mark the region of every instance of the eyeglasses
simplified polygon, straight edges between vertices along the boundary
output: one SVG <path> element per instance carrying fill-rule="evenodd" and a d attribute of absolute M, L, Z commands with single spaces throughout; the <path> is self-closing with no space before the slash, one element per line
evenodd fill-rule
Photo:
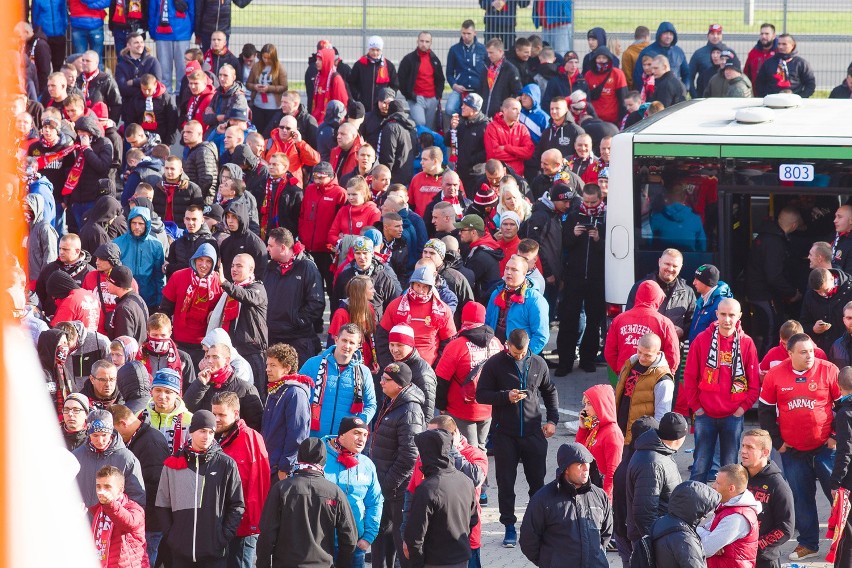
<path fill-rule="evenodd" d="M 96 377 L 91 377 L 96 381 L 102 383 L 116 383 L 117 381 L 117 377 L 108 377 L 104 378 Z"/>
<path fill-rule="evenodd" d="M 64 415 L 77 415 L 85 413 L 86 412 L 82 409 L 76 408 L 63 408 L 62 413 Z"/>

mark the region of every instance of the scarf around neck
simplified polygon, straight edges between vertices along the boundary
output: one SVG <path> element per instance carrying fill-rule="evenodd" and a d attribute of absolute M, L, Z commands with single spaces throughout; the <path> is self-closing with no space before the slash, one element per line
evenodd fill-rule
<path fill-rule="evenodd" d="M 195 304 L 207 302 L 211 299 L 211 288 L 214 281 L 213 269 L 208 276 L 201 278 L 194 269 L 191 272 L 191 281 L 184 297 L 184 301 L 180 310 L 184 313 L 188 312 Z"/>
<path fill-rule="evenodd" d="M 313 383 L 313 393 L 311 399 L 311 431 L 318 431 L 320 428 L 320 421 L 322 405 L 325 393 L 325 389 L 327 385 L 329 358 L 333 360 L 333 355 L 329 354 L 321 359 L 316 378 Z M 364 379 L 360 365 L 356 363 L 353 367 L 354 378 L 353 379 L 353 401 L 350 407 L 350 414 L 361 414 L 364 410 Z M 338 388 L 340 388 L 340 381 L 338 380 Z M 344 372 L 339 370 L 340 373 Z"/>
<path fill-rule="evenodd" d="M 148 370 L 149 374 L 153 374 L 153 371 L 150 359 L 152 355 L 166 358 L 167 367 L 176 371 L 182 374 L 182 363 L 177 345 L 171 338 L 165 339 L 153 339 L 149 338 L 142 344 L 142 348 L 137 353 L 137 360 L 141 361 Z"/>
<path fill-rule="evenodd" d="M 339 441 L 339 438 L 334 438 L 331 443 L 332 448 L 338 452 L 337 461 L 347 470 L 358 465 L 359 463 L 356 453 L 349 450 L 342 446 Z"/>
<path fill-rule="evenodd" d="M 227 294 L 223 294 L 224 304 L 223 311 L 222 328 L 226 331 L 230 331 L 232 324 L 238 319 L 241 305 L 239 301 Z M 244 288 L 255 282 L 254 274 L 251 274 L 249 278 L 245 281 L 240 283 L 234 283 L 234 286 Z"/>
<path fill-rule="evenodd" d="M 102 567 L 105 568 L 109 565 L 109 558 L 111 538 L 114 527 L 114 523 L 104 510 L 104 506 L 99 503 L 92 514 L 94 518 L 92 528 L 98 558 Z M 127 496 L 123 494 L 114 501 L 121 508 L 127 503 Z"/>
<path fill-rule="evenodd" d="M 741 349 L 740 325 L 738 322 L 732 338 L 731 369 L 731 382 L 730 393 L 732 401 L 745 400 L 748 388 L 748 382 L 745 373 Z M 719 353 L 720 334 L 718 322 L 714 322 L 711 327 L 713 331 L 703 378 L 699 384 L 699 389 L 708 392 L 720 392 L 719 371 L 721 364 Z"/>

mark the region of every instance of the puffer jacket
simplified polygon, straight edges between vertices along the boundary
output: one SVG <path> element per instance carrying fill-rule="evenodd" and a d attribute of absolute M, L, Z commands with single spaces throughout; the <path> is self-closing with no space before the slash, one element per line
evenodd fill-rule
<path fill-rule="evenodd" d="M 238 218 L 238 228 L 229 235 L 220 245 L 220 256 L 224 269 L 224 273 L 230 280 L 231 265 L 236 255 L 241 254 L 249 254 L 255 262 L 255 274 L 265 274 L 267 262 L 267 252 L 266 247 L 260 237 L 249 229 L 250 225 L 250 219 L 248 205 L 244 200 L 236 199 L 228 203 L 224 208 L 226 216 L 229 212 Z"/>
<path fill-rule="evenodd" d="M 427 423 L 433 418 L 435 410 L 435 403 L 437 383 L 437 378 L 434 369 L 421 357 L 415 348 L 409 356 L 401 361 L 408 365 L 412 373 L 412 383 L 418 387 L 424 394 L 424 403 L 422 407 L 425 422 Z"/>
<path fill-rule="evenodd" d="M 150 531 L 159 531 L 159 526 L 155 508 L 155 504 L 159 481 L 161 476 L 164 461 L 170 454 L 168 445 L 162 434 L 148 424 L 143 422 L 127 443 L 127 447 L 139 461 L 144 482 L 146 496 L 145 511 L 145 528 Z"/>
<path fill-rule="evenodd" d="M 531 286 L 527 286 L 524 292 L 524 303 L 511 302 L 507 311 L 505 332 L 507 337 L 513 330 L 518 328 L 523 329 L 527 332 L 530 339 L 529 346 L 530 352 L 538 354 L 543 350 L 550 338 L 550 331 L 548 314 L 549 310 L 548 305 L 541 292 L 537 291 Z M 496 298 L 505 290 L 505 284 L 501 284 L 492 292 L 487 306 L 485 324 L 496 330 L 501 309 L 495 304 Z"/>
<path fill-rule="evenodd" d="M 337 213 L 346 202 L 345 189 L 334 183 L 329 183 L 322 186 L 312 182 L 305 189 L 299 217 L 299 237 L 308 252 L 328 252 L 327 243 L 328 234 Z"/>
<path fill-rule="evenodd" d="M 187 208 L 191 205 L 203 205 L 204 201 L 200 187 L 189 179 L 186 173 L 181 173 L 179 180 L 175 183 L 167 181 L 164 177 L 160 183 L 154 186 L 153 204 L 158 215 L 165 221 L 173 221 L 181 228 L 185 228 L 183 219 Z M 169 212 L 169 193 L 172 197 Z"/>
<path fill-rule="evenodd" d="M 627 512 L 627 536 L 633 543 L 649 532 L 655 520 L 669 512 L 669 505 L 672 492 L 682 480 L 673 456 L 677 451 L 663 444 L 656 430 L 648 430 L 635 441 L 635 451 L 628 466 L 626 490 Z"/>
<path fill-rule="evenodd" d="M 609 384 L 600 384 L 587 389 L 583 394 L 590 402 L 597 416 L 597 424 L 591 428 L 587 428 L 581 423 L 576 436 L 576 441 L 587 447 L 594 457 L 603 480 L 603 489 L 611 501 L 613 500 L 613 485 L 615 469 L 621 463 L 624 446 L 624 437 L 617 424 L 614 391 Z"/>
<path fill-rule="evenodd" d="M 657 565 L 675 568 L 703 568 L 707 567 L 703 546 L 695 529 L 702 519 L 715 509 L 720 500 L 720 495 L 715 490 L 703 483 L 692 481 L 686 481 L 679 485 L 672 491 L 669 506 L 669 512 L 654 523 L 650 533 L 653 539 L 653 549 Z"/>
<path fill-rule="evenodd" d="M 623 539 L 627 539 L 627 517 L 628 513 L 626 501 L 626 494 L 627 472 L 630 461 L 635 450 L 635 445 L 633 441 L 637 440 L 640 436 L 649 430 L 656 429 L 659 425 L 658 421 L 652 416 L 643 416 L 634 421 L 630 428 L 631 440 L 624 448 L 621 461 L 616 470 L 613 477 L 613 494 L 619 496 L 613 502 L 613 520 L 614 524 L 613 533 Z"/>
<path fill-rule="evenodd" d="M 217 192 L 218 182 L 218 150 L 215 143 L 204 141 L 192 148 L 187 147 L 185 151 L 183 167 L 185 173 L 190 180 L 198 185 L 202 193 L 204 205 L 209 205 L 213 203 Z"/>
<path fill-rule="evenodd" d="M 502 111 L 496 113 L 485 131 L 485 142 L 486 158 L 501 160 L 521 175 L 524 175 L 525 161 L 530 159 L 535 151 L 535 146 L 530 134 L 530 130 L 520 119 L 510 126 L 506 123 Z"/>
<path fill-rule="evenodd" d="M 661 314 L 671 320 L 674 325 L 682 329 L 686 333 L 689 329 L 692 321 L 696 303 L 696 295 L 694 290 L 685 279 L 678 277 L 670 283 L 663 282 L 658 276 L 658 271 L 647 274 L 642 280 L 636 282 L 629 293 L 625 308 L 629 310 L 634 307 L 636 294 L 642 281 L 655 280 L 666 296 L 658 310 Z"/>
<path fill-rule="evenodd" d="M 128 216 L 128 225 L 136 218 L 140 217 L 145 221 L 146 227 L 145 232 L 139 237 L 134 236 L 131 231 L 118 237 L 114 241 L 121 251 L 121 260 L 124 265 L 131 269 L 139 287 L 139 293 L 145 301 L 148 306 L 158 306 L 162 297 L 162 291 L 165 284 L 165 276 L 162 269 L 165 259 L 165 252 L 162 244 L 156 237 L 151 234 L 151 213 L 146 207 L 133 207 Z"/>
<path fill-rule="evenodd" d="M 411 477 L 418 453 L 414 441 L 415 436 L 425 429 L 425 422 L 422 409 L 425 402 L 425 397 L 422 391 L 413 383 L 408 386 L 393 400 L 387 398 L 377 416 L 376 423 L 370 439 L 370 453 L 375 464 L 383 495 L 390 499 L 402 496 L 406 490 Z"/>
<path fill-rule="evenodd" d="M 29 224 L 29 232 L 25 245 L 28 255 L 28 274 L 30 282 L 36 282 L 44 267 L 58 258 L 58 235 L 55 229 L 44 220 L 44 199 L 40 194 L 30 193 L 24 198 L 33 214 L 33 219 Z"/>
<path fill-rule="evenodd" d="M 86 507 L 91 507 L 99 503 L 93 481 L 96 477 L 97 471 L 106 466 L 113 466 L 119 469 L 125 476 L 125 492 L 129 498 L 144 507 L 146 502 L 145 487 L 140 463 L 134 455 L 125 445 L 117 431 L 114 431 L 109 445 L 104 451 L 97 451 L 89 440 L 72 452 L 80 466 L 76 477 L 81 496 Z"/>
<path fill-rule="evenodd" d="M 332 443 L 336 437 L 331 435 L 321 438 L 325 444 L 327 457 L 324 469 L 325 478 L 341 488 L 345 494 L 352 510 L 357 530 L 358 538 L 372 543 L 378 534 L 384 500 L 375 465 L 370 458 L 361 453 L 356 455 L 357 465 L 347 469 L 338 459 L 339 453 Z"/>
<path fill-rule="evenodd" d="M 30 3 L 30 20 L 34 26 L 39 26 L 48 37 L 64 37 L 68 26 L 68 9 L 66 0 L 35 0 Z"/>
<path fill-rule="evenodd" d="M 105 567 L 110 568 L 130 568 L 147 565 L 147 556 L 145 543 L 146 513 L 142 507 L 128 498 L 125 493 L 108 505 L 101 505 L 97 503 L 89 508 L 90 515 L 95 516 L 102 512 L 113 522 Z"/>

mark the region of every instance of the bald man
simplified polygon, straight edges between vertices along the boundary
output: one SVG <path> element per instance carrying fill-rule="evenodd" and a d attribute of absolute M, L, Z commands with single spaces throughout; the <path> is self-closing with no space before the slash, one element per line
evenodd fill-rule
<path fill-rule="evenodd" d="M 560 178 L 573 187 L 575 193 L 579 195 L 579 190 L 583 187 L 584 183 L 578 175 L 571 172 L 563 158 L 563 153 L 558 149 L 553 148 L 543 151 L 540 160 L 540 171 L 538 175 L 533 178 L 530 188 L 535 198 L 539 199 L 543 196 L 545 192 L 549 191 L 556 179 Z M 579 197 L 575 201 L 580 202 Z"/>
<path fill-rule="evenodd" d="M 273 130 L 267 143 L 264 158 L 268 162 L 274 154 L 281 152 L 285 154 L 289 160 L 288 170 L 298 181 L 298 186 L 303 187 L 303 168 L 317 165 L 320 161 L 320 154 L 304 140 L 298 129 L 298 121 L 292 115 L 284 115 L 279 121 L 277 129 Z"/>
<path fill-rule="evenodd" d="M 834 221 L 834 225 L 836 230 L 836 234 L 832 248 L 832 267 L 847 273 L 852 273 L 852 236 L 849 235 L 852 230 L 852 206 L 848 205 L 843 205 L 836 210 Z"/>
<path fill-rule="evenodd" d="M 84 52 L 80 58 L 81 71 L 77 79 L 77 86 L 82 92 L 87 108 L 91 108 L 96 102 L 104 102 L 109 110 L 109 118 L 118 123 L 120 118 L 122 99 L 119 89 L 112 75 L 103 71 L 100 65 L 100 57 L 98 51 L 90 50 Z"/>
<path fill-rule="evenodd" d="M 338 129 L 336 138 L 337 144 L 331 151 L 329 160 L 332 166 L 336 178 L 338 179 L 352 171 L 357 167 L 358 155 L 359 150 L 363 142 L 360 137 L 356 126 L 348 122 L 344 122 Z"/>
<path fill-rule="evenodd" d="M 212 315 L 208 329 L 223 327 L 232 338 L 233 347 L 250 363 L 254 377 L 255 385 L 264 402 L 266 398 L 266 350 L 268 346 L 267 309 L 268 302 L 265 288 L 260 281 L 255 280 L 255 261 L 251 255 L 242 253 L 235 256 L 231 264 L 231 282 L 225 276 L 223 267 L 220 263 L 218 275 L 224 293 Z"/>
<path fill-rule="evenodd" d="M 60 270 L 67 273 L 81 286 L 86 274 L 94 268 L 90 265 L 91 257 L 89 252 L 82 250 L 80 238 L 77 234 L 70 233 L 63 236 L 59 241 L 58 258 L 44 266 L 37 280 L 35 290 L 41 304 L 42 310 L 48 317 L 52 317 L 56 311 L 56 305 L 47 295 L 47 281 L 53 273 Z"/>

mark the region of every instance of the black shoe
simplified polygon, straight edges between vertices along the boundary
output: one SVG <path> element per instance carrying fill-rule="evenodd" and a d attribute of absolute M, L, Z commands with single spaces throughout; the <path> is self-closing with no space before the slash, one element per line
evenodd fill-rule
<path fill-rule="evenodd" d="M 481 507 L 487 507 L 488 505 L 488 497 L 485 491 L 482 491 L 479 499 L 479 503 Z"/>
<path fill-rule="evenodd" d="M 582 370 L 588 373 L 592 373 L 596 372 L 597 368 L 595 363 L 593 361 L 591 362 L 581 362 L 579 366 Z"/>
<path fill-rule="evenodd" d="M 554 372 L 554 376 L 565 376 L 571 373 L 573 369 L 573 362 L 568 363 L 560 364 L 559 365 Z"/>

